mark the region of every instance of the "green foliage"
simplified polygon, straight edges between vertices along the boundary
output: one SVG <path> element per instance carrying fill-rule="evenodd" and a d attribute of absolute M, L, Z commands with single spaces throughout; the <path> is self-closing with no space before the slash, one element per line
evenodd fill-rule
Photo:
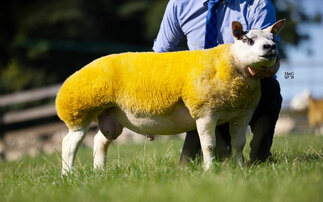
<path fill-rule="evenodd" d="M 65 177 L 60 177 L 60 160 L 59 153 L 51 155 L 42 155 L 34 158 L 26 157 L 17 161 L 0 163 L 0 201 L 116 201 L 240 201 L 288 201 L 292 202 L 299 201 L 321 201 L 323 195 L 321 190 L 323 185 L 323 137 L 307 136 L 291 136 L 275 138 L 273 149 L 274 162 L 269 163 L 246 166 L 242 170 L 228 161 L 216 164 L 213 170 L 205 173 L 200 164 L 196 163 L 186 167 L 179 166 L 178 161 L 182 144 L 182 141 L 178 139 L 166 141 L 157 140 L 143 144 L 112 145 L 109 151 L 106 171 L 93 171 L 92 166 L 92 156 L 90 149 L 82 149 L 78 155 L 76 163 L 76 170 L 72 175 Z M 248 145 L 244 155 L 248 155 Z"/>
<path fill-rule="evenodd" d="M 309 33 L 302 32 L 300 28 L 303 24 L 310 23 L 317 23 L 321 22 L 321 15 L 318 13 L 306 13 L 301 3 L 308 3 L 307 1 L 297 2 L 289 0 L 272 0 L 277 10 L 277 19 L 288 19 L 285 27 L 279 35 L 281 40 L 280 45 L 280 52 L 282 57 L 285 58 L 286 56 L 286 45 L 296 46 L 300 45 L 301 42 L 309 39 Z"/>
<path fill-rule="evenodd" d="M 0 94 L 41 86 L 64 81 L 68 76 L 97 57 L 118 52 L 151 50 L 153 41 L 157 34 L 163 15 L 168 0 L 94 0 L 90 1 L 82 0 L 64 0 L 48 1 L 32 0 L 27 2 L 20 0 L 12 0 L 1 3 L 0 12 L 0 76 L 1 80 Z M 297 45 L 309 37 L 305 34 L 300 32 L 298 28 L 303 23 L 316 22 L 320 21 L 320 15 L 304 13 L 300 5 L 289 0 L 275 0 L 278 18 L 288 18 L 286 29 L 281 33 L 282 51 L 283 56 L 286 45 Z M 6 78 L 8 74 L 13 75 L 12 71 L 15 71 L 17 75 L 21 75 L 20 79 Z M 12 70 L 13 60 L 17 67 Z"/>
<path fill-rule="evenodd" d="M 45 83 L 45 74 L 41 71 L 43 70 L 36 70 L 19 64 L 18 60 L 13 60 L 8 63 L 8 64 L 7 68 L 3 69 L 0 70 L 0 92 L 7 93 L 14 91 L 18 91 L 23 89 L 26 88 L 32 88 L 40 86 Z M 48 83 L 50 80 L 54 78 L 52 78 L 49 76 L 46 78 Z"/>

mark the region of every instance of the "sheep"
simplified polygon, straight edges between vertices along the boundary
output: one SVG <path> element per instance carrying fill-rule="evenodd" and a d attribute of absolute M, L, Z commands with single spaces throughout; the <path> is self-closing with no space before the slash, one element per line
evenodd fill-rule
<path fill-rule="evenodd" d="M 229 121 L 232 140 L 232 149 L 233 157 L 237 164 L 243 165 L 242 151 L 245 143 L 246 135 L 246 128 L 259 101 L 261 93 L 260 88 L 260 80 L 250 75 L 248 68 L 262 69 L 274 65 L 277 57 L 277 52 L 274 38 L 285 24 L 285 20 L 281 20 L 263 30 L 254 29 L 244 33 L 240 22 L 232 22 L 232 32 L 236 42 L 229 44 L 224 44 L 214 48 L 203 50 L 162 53 L 147 52 L 114 54 L 96 59 L 72 75 L 64 82 L 57 95 L 56 102 L 57 114 L 70 130 L 62 141 L 62 175 L 67 174 L 73 170 L 74 159 L 80 144 L 84 138 L 92 121 L 98 121 L 99 130 L 94 139 L 94 168 L 103 168 L 105 164 L 107 151 L 109 144 L 120 135 L 124 127 L 141 134 L 149 134 L 170 135 L 197 129 L 201 143 L 205 170 L 211 169 L 214 157 L 215 139 L 215 126 Z"/>
<path fill-rule="evenodd" d="M 315 133 L 319 135 L 323 134 L 323 100 L 321 99 L 316 99 L 309 95 L 308 98 L 308 110 L 307 114 L 309 126 L 314 129 Z"/>

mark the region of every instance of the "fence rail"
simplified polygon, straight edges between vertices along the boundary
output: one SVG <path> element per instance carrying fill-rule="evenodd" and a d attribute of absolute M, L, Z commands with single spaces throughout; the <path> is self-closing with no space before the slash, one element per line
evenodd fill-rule
<path fill-rule="evenodd" d="M 61 84 L 56 84 L 54 85 L 42 88 L 24 91 L 25 92 L 21 92 L 5 95 L 0 96 L 0 107 L 4 107 L 13 105 L 18 104 L 26 103 L 43 99 L 50 98 L 55 96 Z"/>
<path fill-rule="evenodd" d="M 45 99 L 54 98 L 58 91 L 61 84 L 56 84 L 54 85 L 37 89 L 29 90 L 21 92 L 0 96 L 0 108 L 3 108 L 16 105 L 21 104 L 29 103 Z M 30 107 L 22 110 L 14 111 L 7 112 L 3 114 L 0 114 L 0 126 L 18 123 L 28 121 L 56 116 L 56 112 L 54 104 L 45 104 L 47 105 L 42 105 L 34 107 Z"/>

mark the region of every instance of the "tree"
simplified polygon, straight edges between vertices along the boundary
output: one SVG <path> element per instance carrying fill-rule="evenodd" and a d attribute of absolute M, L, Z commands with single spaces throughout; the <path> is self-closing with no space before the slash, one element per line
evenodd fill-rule
<path fill-rule="evenodd" d="M 153 41 L 157 34 L 163 15 L 168 0 L 94 0 L 90 1 L 82 0 L 62 0 L 50 1 L 32 0 L 28 1 L 18 0 L 12 0 L 1 3 L 0 12 L 0 94 L 61 82 L 69 75 L 94 59 L 101 56 L 117 52 L 151 50 Z M 297 31 L 301 23 L 312 23 L 321 21 L 320 16 L 305 13 L 299 5 L 287 0 L 275 0 L 278 19 L 284 18 L 288 19 L 286 28 L 281 34 L 281 50 L 283 57 L 286 44 L 298 46 L 301 41 L 307 40 L 308 36 Z"/>
<path fill-rule="evenodd" d="M 321 22 L 321 15 L 318 13 L 306 13 L 301 4 L 301 2 L 296 3 L 295 1 L 287 0 L 272 0 L 277 10 L 277 19 L 288 19 L 285 27 L 279 35 L 281 41 L 280 52 L 283 58 L 286 58 L 286 45 L 298 46 L 301 42 L 309 39 L 309 35 L 306 33 L 302 33 L 298 30 L 303 24 L 310 23 L 317 23 Z M 309 3 L 308 0 L 304 2 Z"/>

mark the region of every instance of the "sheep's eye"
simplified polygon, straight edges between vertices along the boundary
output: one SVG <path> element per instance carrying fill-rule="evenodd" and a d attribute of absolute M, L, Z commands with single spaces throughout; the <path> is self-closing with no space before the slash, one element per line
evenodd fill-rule
<path fill-rule="evenodd" d="M 254 44 L 254 40 L 249 38 L 248 39 L 247 41 L 248 45 L 252 46 Z"/>
<path fill-rule="evenodd" d="M 246 37 L 248 36 L 243 36 L 242 40 L 245 44 L 246 43 L 251 46 L 254 44 L 254 40 L 250 38 Z"/>

